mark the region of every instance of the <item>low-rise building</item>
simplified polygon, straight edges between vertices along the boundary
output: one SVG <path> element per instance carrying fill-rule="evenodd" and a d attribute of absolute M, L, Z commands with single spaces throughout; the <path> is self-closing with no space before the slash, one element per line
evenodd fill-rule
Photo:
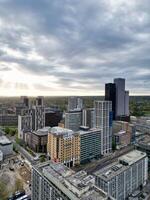
<path fill-rule="evenodd" d="M 40 129 L 36 131 L 30 132 L 25 133 L 25 141 L 28 146 L 34 151 L 38 153 L 45 153 L 47 152 L 47 148 L 48 134 L 50 127 L 45 127 L 42 129 Z"/>
<path fill-rule="evenodd" d="M 146 153 L 148 157 L 148 163 L 150 168 L 150 135 L 149 134 L 145 134 L 147 135 L 144 135 L 138 139 L 137 140 L 136 144 L 135 145 L 136 149 L 142 151 Z"/>
<path fill-rule="evenodd" d="M 128 145 L 131 143 L 131 138 L 130 133 L 129 135 L 126 131 L 122 130 L 118 132 L 113 134 L 113 136 L 115 143 L 117 147 L 117 149 L 119 149 Z"/>
<path fill-rule="evenodd" d="M 60 162 L 63 163 L 69 167 L 71 167 L 80 163 L 80 138 L 79 134 L 75 133 L 71 130 L 65 128 L 57 127 L 52 127 L 48 135 L 48 140 L 47 151 L 51 159 L 56 162 Z"/>
<path fill-rule="evenodd" d="M 136 132 L 135 125 L 128 122 L 122 121 L 114 121 L 113 124 L 113 133 L 117 133 L 121 131 L 125 131 L 128 138 L 130 138 L 130 143 L 135 143 L 135 134 Z"/>
<path fill-rule="evenodd" d="M 135 150 L 118 158 L 118 161 L 111 164 L 99 170 L 95 173 L 95 178 L 96 176 L 95 182 L 97 186 L 98 187 L 108 194 L 109 197 L 115 200 L 125 200 L 128 196 L 132 194 L 132 192 L 146 184 L 146 182 L 148 178 L 148 159 L 146 155 L 147 154 L 140 151 Z"/>
<path fill-rule="evenodd" d="M 64 165 L 59 163 L 55 163 L 51 161 L 44 163 L 33 167 L 32 172 L 32 200 L 48 200 L 46 199 L 53 200 L 55 199 L 60 200 L 106 200 L 107 198 L 106 194 L 94 186 L 94 177 L 91 175 L 86 175 L 88 174 L 84 171 L 80 171 L 76 173 L 72 170 L 68 168 Z"/>
<path fill-rule="evenodd" d="M 13 145 L 11 141 L 5 136 L 3 135 L 4 136 L 0 136 L 0 149 L 2 152 L 4 157 L 5 157 L 12 154 L 13 152 Z"/>

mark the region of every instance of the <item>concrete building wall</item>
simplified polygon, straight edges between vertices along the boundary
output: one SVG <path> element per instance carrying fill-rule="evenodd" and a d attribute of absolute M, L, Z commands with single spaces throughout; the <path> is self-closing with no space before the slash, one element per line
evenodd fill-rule
<path fill-rule="evenodd" d="M 114 82 L 116 85 L 116 116 L 121 116 L 125 114 L 124 110 L 125 108 L 125 79 L 119 78 L 115 79 L 114 78 Z"/>
<path fill-rule="evenodd" d="M 101 130 L 101 154 L 104 155 L 111 152 L 112 148 L 112 117 L 113 119 L 112 110 L 112 103 L 109 101 L 96 101 L 94 102 L 95 114 L 95 118 L 96 128 L 100 128 Z"/>

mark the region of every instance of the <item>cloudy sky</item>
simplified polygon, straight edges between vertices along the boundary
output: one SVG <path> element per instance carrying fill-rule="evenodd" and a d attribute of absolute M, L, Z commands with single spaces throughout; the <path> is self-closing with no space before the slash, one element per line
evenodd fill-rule
<path fill-rule="evenodd" d="M 40 95 L 104 95 L 104 83 L 108 82 L 112 82 L 114 77 L 122 77 L 126 78 L 126 88 L 130 90 L 130 94 L 135 95 L 146 95 L 150 94 L 150 4 L 149 0 L 49 0 L 0 0 L 0 95 L 4 96 L 31 95 L 29 96 Z"/>

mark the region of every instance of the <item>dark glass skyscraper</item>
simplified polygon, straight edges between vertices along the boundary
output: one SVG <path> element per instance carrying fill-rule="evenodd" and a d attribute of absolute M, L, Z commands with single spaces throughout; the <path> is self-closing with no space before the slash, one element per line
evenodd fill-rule
<path fill-rule="evenodd" d="M 115 83 L 109 83 L 105 84 L 105 100 L 108 101 L 112 101 L 112 106 L 113 116 L 113 120 L 115 120 L 116 114 L 116 87 Z"/>

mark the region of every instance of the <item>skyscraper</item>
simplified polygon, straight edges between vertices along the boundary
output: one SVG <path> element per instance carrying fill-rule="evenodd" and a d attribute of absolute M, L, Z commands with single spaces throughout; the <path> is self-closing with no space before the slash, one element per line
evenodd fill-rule
<path fill-rule="evenodd" d="M 124 116 L 125 112 L 124 113 L 125 98 L 125 79 L 121 78 L 116 78 L 118 79 L 114 79 L 114 82 L 116 86 L 116 116 Z"/>
<path fill-rule="evenodd" d="M 105 84 L 105 100 L 108 101 L 112 101 L 112 108 L 113 114 L 113 118 L 115 121 L 116 111 L 116 87 L 115 83 L 109 83 Z"/>
<path fill-rule="evenodd" d="M 96 101 L 94 102 L 95 114 L 95 122 L 96 128 L 100 128 L 101 130 L 101 154 L 104 155 L 110 152 L 111 152 L 112 148 L 112 117 L 113 119 L 112 112 L 112 102 L 110 101 Z"/>
<path fill-rule="evenodd" d="M 121 78 L 118 78 L 114 79 L 114 82 L 116 86 L 116 118 L 118 117 L 125 116 L 129 116 L 129 91 L 125 91 L 125 79 Z"/>

